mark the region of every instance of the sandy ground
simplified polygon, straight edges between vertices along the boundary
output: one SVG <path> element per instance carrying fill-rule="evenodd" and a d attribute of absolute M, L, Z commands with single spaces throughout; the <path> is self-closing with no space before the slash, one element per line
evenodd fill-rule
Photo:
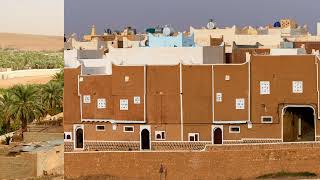
<path fill-rule="evenodd" d="M 64 36 L 58 37 L 60 36 L 53 36 L 33 35 L 22 34 L 4 33 L 0 33 L 0 48 L 11 48 L 23 50 L 30 50 L 37 51 L 46 50 L 55 51 L 62 50 L 64 47 L 63 42 L 64 44 L 63 37 Z"/>
<path fill-rule="evenodd" d="M 4 80 L 0 80 L 0 88 L 8 88 L 18 84 L 44 84 L 48 82 L 52 79 L 52 76 L 48 75 L 49 76 L 37 76 L 25 77 L 15 78 Z"/>

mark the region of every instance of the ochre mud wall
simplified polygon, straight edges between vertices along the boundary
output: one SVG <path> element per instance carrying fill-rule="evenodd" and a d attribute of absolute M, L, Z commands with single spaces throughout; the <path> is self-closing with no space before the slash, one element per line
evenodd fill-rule
<path fill-rule="evenodd" d="M 65 177 L 73 177 L 97 175 L 108 175 L 114 177 L 125 179 L 129 178 L 136 179 L 158 179 L 165 176 L 165 179 L 223 179 L 254 178 L 264 174 L 285 171 L 295 172 L 306 171 L 312 172 L 320 174 L 320 143 L 288 143 L 284 144 L 245 145 L 233 145 L 213 146 L 207 147 L 207 150 L 202 152 L 130 152 L 126 153 L 120 152 L 98 152 L 76 153 L 65 153 Z"/>

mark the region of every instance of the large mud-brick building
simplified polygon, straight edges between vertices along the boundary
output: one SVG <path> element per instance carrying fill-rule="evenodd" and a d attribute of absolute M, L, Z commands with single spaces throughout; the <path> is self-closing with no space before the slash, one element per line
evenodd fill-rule
<path fill-rule="evenodd" d="M 208 144 L 253 143 L 268 143 L 310 141 L 320 141 L 319 100 L 319 57 L 312 55 L 278 56 L 258 55 L 251 57 L 250 61 L 240 64 L 189 65 L 181 64 L 174 65 L 118 66 L 112 66 L 112 75 L 101 74 L 97 75 L 82 74 L 82 66 L 75 68 L 65 68 L 64 121 L 66 151 L 103 151 L 176 150 L 201 150 Z"/>

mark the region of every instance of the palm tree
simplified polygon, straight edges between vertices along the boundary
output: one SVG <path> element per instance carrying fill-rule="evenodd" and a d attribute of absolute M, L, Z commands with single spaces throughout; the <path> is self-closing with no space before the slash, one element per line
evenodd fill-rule
<path fill-rule="evenodd" d="M 40 102 L 40 98 L 39 93 L 37 89 L 35 86 L 29 85 L 17 85 L 12 88 L 10 92 L 11 92 L 13 97 L 12 104 L 10 107 L 10 111 L 15 119 L 20 121 L 22 126 L 22 136 L 24 131 L 26 131 L 28 123 L 43 116 L 44 114 L 44 109 L 41 103 Z"/>
<path fill-rule="evenodd" d="M 2 95 L 0 95 L 0 109 L 1 117 L 6 128 L 6 133 L 10 131 L 10 126 L 11 122 L 13 119 L 13 115 L 11 111 L 10 110 L 12 104 L 13 98 L 13 97 L 10 92 L 11 91 L 7 91 Z"/>
<path fill-rule="evenodd" d="M 63 88 L 60 82 L 52 81 L 43 86 L 42 91 L 42 100 L 48 114 L 52 115 L 56 115 L 56 114 L 61 112 L 62 111 L 63 93 Z"/>
<path fill-rule="evenodd" d="M 53 77 L 52 81 L 55 81 L 60 83 L 60 85 L 61 83 L 63 87 L 64 78 L 64 74 L 63 69 L 58 73 L 56 73 Z"/>

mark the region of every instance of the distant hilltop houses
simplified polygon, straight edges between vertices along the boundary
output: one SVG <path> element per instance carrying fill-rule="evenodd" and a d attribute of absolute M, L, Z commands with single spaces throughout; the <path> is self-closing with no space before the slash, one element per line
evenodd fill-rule
<path fill-rule="evenodd" d="M 139 33 L 132 27 L 125 28 L 122 32 L 106 29 L 105 33 L 98 35 L 94 25 L 90 32 L 79 41 L 75 34 L 65 38 L 65 71 L 64 116 L 65 152 L 84 151 L 167 151 L 203 150 L 208 144 L 273 143 L 315 141 L 320 141 L 319 101 L 320 23 L 317 23 L 317 36 L 309 33 L 307 26 L 301 26 L 292 19 L 282 19 L 264 27 L 229 27 L 221 28 L 211 19 L 204 28 L 190 28 L 189 32 L 178 32 L 170 25 L 146 29 L 145 33 Z"/>

